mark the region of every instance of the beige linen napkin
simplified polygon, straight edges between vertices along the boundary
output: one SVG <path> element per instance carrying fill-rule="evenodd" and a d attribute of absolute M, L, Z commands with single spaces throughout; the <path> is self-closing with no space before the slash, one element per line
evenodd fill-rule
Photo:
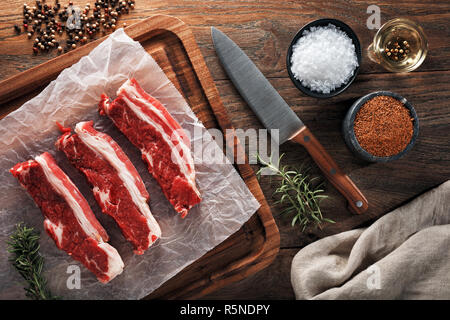
<path fill-rule="evenodd" d="M 297 299 L 450 299 L 450 180 L 438 187 L 418 197 L 409 203 L 385 215 L 367 228 L 353 230 L 324 238 L 315 242 L 300 250 L 293 259 L 291 269 L 291 281 Z"/>

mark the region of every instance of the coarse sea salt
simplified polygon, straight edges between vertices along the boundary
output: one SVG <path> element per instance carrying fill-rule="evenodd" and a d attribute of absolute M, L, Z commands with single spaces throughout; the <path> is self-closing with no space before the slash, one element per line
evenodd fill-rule
<path fill-rule="evenodd" d="M 295 78 L 300 81 L 302 85 L 316 92 L 327 94 L 347 83 L 353 75 L 358 65 L 358 61 L 354 44 L 347 34 L 334 25 L 330 24 L 326 26 L 314 27 L 304 31 L 302 35 L 293 47 L 291 59 L 291 71 Z"/>

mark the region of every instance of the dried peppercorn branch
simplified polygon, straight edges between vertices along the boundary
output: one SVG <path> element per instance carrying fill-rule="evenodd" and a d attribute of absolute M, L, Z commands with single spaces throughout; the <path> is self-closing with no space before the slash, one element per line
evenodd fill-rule
<path fill-rule="evenodd" d="M 23 30 L 27 35 L 30 40 L 35 36 L 32 49 L 34 54 L 45 53 L 55 49 L 60 53 L 64 50 L 66 52 L 79 46 L 85 44 L 91 39 L 95 39 L 98 33 L 105 34 L 116 29 L 120 16 L 126 14 L 135 7 L 135 0 L 122 1 L 116 0 L 97 0 L 91 8 L 91 3 L 87 3 L 83 10 L 74 5 L 72 1 L 68 2 L 68 5 L 61 7 L 59 0 L 55 0 L 54 6 L 48 4 L 44 1 L 36 0 L 35 5 L 32 7 L 26 4 L 23 5 Z M 23 31 L 22 30 L 17 24 L 14 27 L 14 31 L 19 34 Z M 67 35 L 67 39 L 58 39 L 57 36 L 63 37 L 65 32 Z M 65 40 L 65 48 L 61 45 Z"/>

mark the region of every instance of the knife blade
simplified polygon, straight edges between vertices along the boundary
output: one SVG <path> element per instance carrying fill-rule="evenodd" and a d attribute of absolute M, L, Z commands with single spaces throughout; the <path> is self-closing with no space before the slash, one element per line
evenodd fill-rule
<path fill-rule="evenodd" d="M 227 36 L 216 28 L 212 27 L 212 38 L 218 56 L 224 68 L 240 94 L 258 118 L 267 129 L 279 129 L 279 134 L 278 143 L 282 144 L 297 133 L 304 125 L 300 119 L 273 87 L 267 79 L 242 50 Z"/>
<path fill-rule="evenodd" d="M 289 140 L 303 145 L 327 178 L 348 200 L 350 210 L 358 214 L 362 213 L 368 209 L 368 203 L 365 197 L 348 176 L 344 174 L 319 142 L 262 73 L 237 44 L 221 31 L 212 26 L 211 33 L 214 47 L 221 63 L 237 90 L 264 126 L 268 129 L 279 129 L 278 143 L 281 144 Z"/>

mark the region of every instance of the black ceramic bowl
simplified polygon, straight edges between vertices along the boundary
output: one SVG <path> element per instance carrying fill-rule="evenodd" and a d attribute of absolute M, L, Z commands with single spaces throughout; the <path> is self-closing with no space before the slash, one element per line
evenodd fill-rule
<path fill-rule="evenodd" d="M 357 100 L 348 111 L 344 120 L 343 123 L 342 129 L 345 142 L 352 152 L 362 159 L 371 162 L 386 162 L 396 160 L 405 155 L 414 145 L 419 133 L 419 120 L 414 108 L 405 98 L 395 93 L 387 91 L 377 91 L 364 96 Z M 354 126 L 353 126 L 356 115 L 362 106 L 368 101 L 377 96 L 390 96 L 402 102 L 407 109 L 409 109 L 411 115 L 414 120 L 413 127 L 413 135 L 409 143 L 404 150 L 397 154 L 389 157 L 380 157 L 372 155 L 362 148 L 358 142 L 354 132 Z"/>
<path fill-rule="evenodd" d="M 289 76 L 296 87 L 306 94 L 313 97 L 320 98 L 327 98 L 335 96 L 347 89 L 356 77 L 359 71 L 361 64 L 362 56 L 360 43 L 356 35 L 352 29 L 346 24 L 341 21 L 334 19 L 330 19 L 326 18 L 322 19 L 316 20 L 307 24 L 299 30 L 293 39 L 288 49 L 286 60 L 287 69 Z M 354 44 L 358 61 L 358 66 L 355 70 L 353 75 L 348 82 L 344 84 L 340 87 L 326 94 L 315 91 L 313 91 L 306 87 L 302 85 L 300 81 L 295 78 L 291 70 L 291 58 L 294 46 L 300 37 L 302 37 L 304 31 L 310 29 L 311 27 L 326 26 L 329 24 L 333 24 L 341 30 L 344 31 Z"/>

